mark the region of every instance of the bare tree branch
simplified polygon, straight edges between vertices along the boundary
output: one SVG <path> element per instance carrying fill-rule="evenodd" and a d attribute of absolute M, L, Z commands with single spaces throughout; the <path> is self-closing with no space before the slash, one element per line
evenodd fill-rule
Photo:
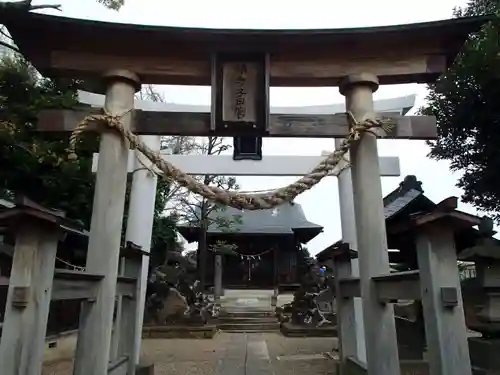
<path fill-rule="evenodd" d="M 54 9 L 60 11 L 62 11 L 62 6 L 61 4 L 57 4 L 53 5 L 45 4 L 47 5 L 36 5 L 30 6 L 30 12 L 31 10 L 50 9 Z"/>
<path fill-rule="evenodd" d="M 53 9 L 57 10 L 62 11 L 62 6 L 59 4 L 50 4 L 36 5 L 32 5 L 32 0 L 22 0 L 24 1 L 6 2 L 0 2 L 0 12 L 28 12 L 34 10 L 49 9 Z"/>
<path fill-rule="evenodd" d="M 13 40 L 11 36 L 5 31 L 5 27 L 0 27 L 0 34 L 1 34 L 6 38 L 10 40 Z"/>
<path fill-rule="evenodd" d="M 0 41 L 0 46 L 6 47 L 7 48 L 17 53 L 21 53 L 21 51 L 16 47 L 12 45 L 1 40 Z"/>

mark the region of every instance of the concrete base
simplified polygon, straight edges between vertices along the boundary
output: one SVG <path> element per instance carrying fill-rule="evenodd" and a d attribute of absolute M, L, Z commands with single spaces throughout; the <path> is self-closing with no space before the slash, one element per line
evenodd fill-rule
<path fill-rule="evenodd" d="M 400 363 L 401 375 L 429 375 L 430 373 L 429 367 L 427 362 L 426 361 L 418 360 L 401 360 Z"/>
<path fill-rule="evenodd" d="M 210 339 L 214 337 L 218 331 L 215 325 L 191 326 L 173 326 L 146 326 L 143 328 L 142 337 L 145 338 L 183 338 L 206 339 Z"/>
<path fill-rule="evenodd" d="M 400 367 L 401 375 L 429 375 L 429 369 L 427 361 L 409 360 L 401 360 L 400 363 Z M 348 358 L 344 366 L 346 374 L 353 375 L 366 375 L 367 371 L 366 364 L 360 361 L 355 358 Z M 340 366 L 340 363 L 337 364 Z"/>
<path fill-rule="evenodd" d="M 135 375 L 155 375 L 154 366 L 154 364 L 145 365 L 139 364 L 141 365 L 137 365 L 136 368 Z"/>
<path fill-rule="evenodd" d="M 295 325 L 287 322 L 282 324 L 280 329 L 282 334 L 287 337 L 337 337 L 337 327 L 333 325 L 326 325 L 319 327 L 311 327 Z"/>
<path fill-rule="evenodd" d="M 487 339 L 480 337 L 472 337 L 468 339 L 471 362 L 475 374 L 494 375 L 500 374 L 500 339 Z"/>

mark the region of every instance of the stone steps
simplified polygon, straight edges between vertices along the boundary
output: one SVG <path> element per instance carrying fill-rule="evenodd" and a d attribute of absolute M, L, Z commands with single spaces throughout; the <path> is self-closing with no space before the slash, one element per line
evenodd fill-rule
<path fill-rule="evenodd" d="M 274 312 L 267 309 L 257 309 L 253 308 L 237 309 L 238 310 L 232 309 L 221 310 L 217 325 L 218 329 L 229 332 L 262 332 L 279 331 L 280 325 L 277 319 L 274 315 Z"/>
<path fill-rule="evenodd" d="M 224 324 L 226 323 L 231 324 L 249 324 L 270 323 L 274 323 L 278 321 L 275 317 L 268 315 L 263 316 L 219 316 L 219 323 Z"/>
<path fill-rule="evenodd" d="M 275 312 L 268 309 L 257 310 L 253 309 L 252 310 L 244 309 L 221 309 L 219 316 L 222 318 L 230 317 L 228 318 L 266 318 L 275 316 Z"/>
<path fill-rule="evenodd" d="M 265 322 L 243 323 L 218 323 L 218 329 L 223 331 L 232 332 L 278 332 L 280 328 L 280 324 L 277 321 L 273 322 Z"/>
<path fill-rule="evenodd" d="M 274 309 L 271 305 L 271 297 L 273 294 L 273 290 L 226 290 L 225 296 L 221 300 L 221 309 L 217 325 L 218 329 L 228 332 L 275 332 L 279 331 L 280 325 L 275 315 Z"/>

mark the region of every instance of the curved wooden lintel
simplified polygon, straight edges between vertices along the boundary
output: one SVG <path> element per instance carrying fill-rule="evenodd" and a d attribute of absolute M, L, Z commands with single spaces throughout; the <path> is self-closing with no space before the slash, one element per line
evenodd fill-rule
<path fill-rule="evenodd" d="M 210 61 L 214 52 L 247 52 L 268 53 L 270 57 L 270 82 L 272 86 L 337 86 L 345 76 L 362 72 L 369 72 L 377 75 L 381 84 L 393 84 L 434 81 L 453 59 L 470 33 L 478 30 L 489 18 L 481 17 L 457 19 L 397 26 L 315 30 L 247 30 L 201 29 L 170 27 L 155 27 L 80 20 L 33 13 L 0 15 L 0 23 L 5 24 L 22 52 L 43 72 L 49 71 L 78 78 L 96 77 L 111 69 L 125 69 L 132 70 L 139 75 L 143 83 L 189 85 L 210 85 Z"/>

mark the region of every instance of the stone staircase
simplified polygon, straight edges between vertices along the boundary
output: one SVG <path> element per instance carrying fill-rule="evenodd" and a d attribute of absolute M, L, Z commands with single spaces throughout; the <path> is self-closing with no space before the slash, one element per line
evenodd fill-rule
<path fill-rule="evenodd" d="M 271 305 L 272 290 L 225 290 L 225 296 L 221 298 L 221 310 L 217 326 L 219 330 L 230 332 L 268 332 L 279 331 L 280 325 L 275 316 L 274 309 Z"/>
<path fill-rule="evenodd" d="M 221 314 L 217 325 L 218 329 L 228 332 L 278 332 L 280 328 L 280 325 L 276 317 L 266 312 L 253 311 L 235 312 L 226 311 Z"/>

